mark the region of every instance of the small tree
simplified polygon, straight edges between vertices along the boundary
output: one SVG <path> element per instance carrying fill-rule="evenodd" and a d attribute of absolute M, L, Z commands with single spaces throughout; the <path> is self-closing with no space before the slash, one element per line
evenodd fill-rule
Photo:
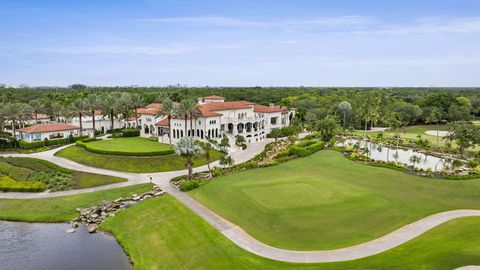
<path fill-rule="evenodd" d="M 427 118 L 426 118 L 425 122 L 429 124 L 435 123 L 436 125 L 436 131 L 437 139 L 436 137 L 437 143 L 437 147 L 439 144 L 439 122 L 441 121 L 442 115 L 441 110 L 436 107 L 434 107 Z"/>
<path fill-rule="evenodd" d="M 243 145 L 241 144 L 245 143 L 245 138 L 241 135 L 236 135 L 235 145 L 236 144 L 238 146 Z"/>
<path fill-rule="evenodd" d="M 413 156 L 410 156 L 409 160 L 412 164 L 412 165 L 415 169 L 415 165 L 419 163 L 420 163 L 421 159 L 420 156 L 416 155 L 411 155 Z"/>
<path fill-rule="evenodd" d="M 189 137 L 182 137 L 176 146 L 176 153 L 179 155 L 186 157 L 187 160 L 186 163 L 188 171 L 188 175 L 189 179 L 191 179 L 193 174 L 193 163 L 192 159 L 194 155 L 199 155 L 203 153 L 203 149 L 197 144 L 193 138 Z"/>
<path fill-rule="evenodd" d="M 276 145 L 278 139 L 281 135 L 281 130 L 277 128 L 275 128 L 271 130 L 270 135 L 270 136 L 274 137 L 275 141 L 274 141 Z"/>
<path fill-rule="evenodd" d="M 211 152 L 213 148 L 212 144 L 208 142 L 206 142 L 203 147 L 204 153 L 207 163 L 208 171 L 209 169 L 210 174 L 212 174 L 212 172 L 210 166 Z"/>
<path fill-rule="evenodd" d="M 316 122 L 315 126 L 315 130 L 318 131 L 322 139 L 326 142 L 330 141 L 334 136 L 339 127 L 338 123 L 336 118 L 332 116 L 328 116 L 323 119 Z"/>
<path fill-rule="evenodd" d="M 229 167 L 233 165 L 234 163 L 234 162 L 233 158 L 229 155 L 225 156 L 222 156 L 219 161 L 220 165 L 224 166 L 225 167 Z"/>
<path fill-rule="evenodd" d="M 352 107 L 350 103 L 346 101 L 343 101 L 339 103 L 338 106 L 339 111 L 342 113 L 343 119 L 343 128 L 347 127 L 346 126 L 346 117 L 348 113 L 352 110 Z"/>
<path fill-rule="evenodd" d="M 227 150 L 230 146 L 229 140 L 226 136 L 222 138 L 220 143 L 219 145 L 222 150 L 222 151 L 226 152 Z"/>

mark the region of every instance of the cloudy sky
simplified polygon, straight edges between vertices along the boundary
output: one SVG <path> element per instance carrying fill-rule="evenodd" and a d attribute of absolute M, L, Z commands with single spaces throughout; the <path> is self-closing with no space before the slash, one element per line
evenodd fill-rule
<path fill-rule="evenodd" d="M 480 0 L 474 0 L 338 0 L 334 1 L 320 0 L 236 0 L 168 0 L 126 1 L 120 0 L 48 1 L 0 0 L 0 83 L 39 85 L 66 85 L 77 83 L 92 85 L 151 85 L 186 84 L 192 86 L 398 86 L 480 86 Z"/>

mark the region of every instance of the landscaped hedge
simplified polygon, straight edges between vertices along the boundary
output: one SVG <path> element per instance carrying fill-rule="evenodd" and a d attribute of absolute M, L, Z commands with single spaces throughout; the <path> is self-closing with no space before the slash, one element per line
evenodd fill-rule
<path fill-rule="evenodd" d="M 86 149 L 87 151 L 99 154 L 111 155 L 130 156 L 157 156 L 173 154 L 176 151 L 173 149 L 168 149 L 155 151 L 147 152 L 137 152 L 127 151 L 115 150 L 103 149 L 97 148 L 89 144 L 82 141 L 77 141 L 76 145 Z"/>
<path fill-rule="evenodd" d="M 77 140 L 88 138 L 88 136 L 83 136 L 81 137 L 73 137 L 58 139 L 54 139 L 52 140 L 46 139 L 42 141 L 31 142 L 21 141 L 23 140 L 18 141 L 19 147 L 23 149 L 31 149 L 38 148 L 46 146 L 63 145 L 75 142 Z"/>
<path fill-rule="evenodd" d="M 282 158 L 290 156 L 304 157 L 312 154 L 320 150 L 324 149 L 325 145 L 326 144 L 322 141 L 314 140 L 307 140 L 294 144 L 290 146 L 286 149 L 281 151 L 277 154 L 277 156 Z"/>
<path fill-rule="evenodd" d="M 45 191 L 45 184 L 41 182 L 19 182 L 12 179 L 11 177 L 7 176 L 2 176 L 0 179 L 0 191 L 7 192 L 40 192 Z"/>
<path fill-rule="evenodd" d="M 138 129 L 124 129 L 120 132 L 122 133 L 122 137 L 136 137 L 140 136 L 140 130 Z"/>
<path fill-rule="evenodd" d="M 32 171 L 26 168 L 19 167 L 13 166 L 5 162 L 1 161 L 0 162 L 0 173 L 7 175 L 12 178 L 18 181 L 28 181 L 32 173 Z"/>

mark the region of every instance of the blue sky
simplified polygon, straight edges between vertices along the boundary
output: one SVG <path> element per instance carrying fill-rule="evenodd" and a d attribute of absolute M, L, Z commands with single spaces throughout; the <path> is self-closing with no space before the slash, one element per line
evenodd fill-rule
<path fill-rule="evenodd" d="M 39 85 L 66 85 L 77 83 L 92 85 L 141 85 L 156 86 L 181 83 L 192 86 L 398 86 L 480 86 L 480 0 L 413 1 L 409 0 L 347 0 L 328 1 L 286 0 L 252 0 L 128 1 L 117 0 L 79 1 L 43 1 L 0 0 L 0 83 Z"/>

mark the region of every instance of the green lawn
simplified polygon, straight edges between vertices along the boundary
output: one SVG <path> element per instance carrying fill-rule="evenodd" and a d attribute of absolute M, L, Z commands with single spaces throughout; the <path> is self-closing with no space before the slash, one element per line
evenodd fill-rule
<path fill-rule="evenodd" d="M 151 152 L 169 150 L 173 149 L 173 146 L 144 138 L 136 137 L 132 137 L 130 138 L 118 138 L 106 140 L 102 140 L 86 143 L 89 145 L 96 148 L 101 150 L 120 151 L 142 153 L 147 153 Z"/>
<path fill-rule="evenodd" d="M 57 171 L 70 174 L 72 175 L 73 185 L 73 189 L 77 189 L 93 187 L 110 184 L 122 182 L 126 182 L 128 179 L 113 176 L 96 174 L 92 173 L 75 171 L 61 167 L 55 164 L 48 161 L 33 158 L 19 157 L 8 157 L 4 158 L 0 158 L 0 160 L 8 163 L 14 166 L 19 167 L 27 168 L 35 172 L 44 172 L 48 173 Z"/>
<path fill-rule="evenodd" d="M 56 153 L 57 156 L 63 157 L 82 164 L 95 167 L 126 172 L 140 173 L 159 172 L 179 170 L 186 168 L 186 158 L 174 154 L 172 155 L 149 157 L 141 157 L 119 156 L 97 154 L 89 152 L 83 148 L 76 146 L 70 146 Z M 203 157 L 196 157 L 194 160 L 194 166 L 206 165 L 206 159 Z M 221 153 L 217 151 L 212 151 L 211 156 L 211 161 L 219 159 L 221 155 Z"/>
<path fill-rule="evenodd" d="M 427 139 L 431 145 L 437 145 L 437 136 L 428 135 L 424 133 L 429 130 L 436 130 L 436 125 L 417 125 L 415 126 L 410 126 L 400 131 L 400 136 L 403 138 L 417 140 L 417 136 L 420 135 L 422 136 L 422 139 Z M 384 133 L 384 135 L 388 137 L 395 136 L 395 132 L 390 132 L 368 132 L 367 134 L 370 136 L 375 136 L 380 133 Z M 449 130 L 447 125 L 439 125 L 439 131 L 447 131 Z M 446 143 L 444 139 L 443 141 L 441 136 L 438 141 L 438 145 L 442 146 Z M 356 135 L 362 136 L 366 133 L 359 130 L 353 133 Z"/>
<path fill-rule="evenodd" d="M 221 177 L 188 193 L 208 207 L 241 227 L 258 240 L 277 247 L 298 250 L 313 250 L 337 248 L 365 242 L 386 234 L 402 226 L 432 214 L 443 211 L 463 208 L 480 209 L 480 180 L 442 180 L 423 178 L 388 169 L 369 166 L 346 159 L 341 153 L 333 151 L 321 151 L 311 156 L 291 161 L 273 167 L 248 170 Z"/>
<path fill-rule="evenodd" d="M 102 224 L 101 228 L 112 232 L 129 255 L 136 269 L 260 269 L 264 270 L 275 269 L 406 269 L 446 269 L 450 270 L 462 266 L 480 264 L 480 235 L 478 231 L 480 224 L 480 218 L 476 217 L 466 218 L 451 221 L 436 228 L 405 244 L 386 252 L 371 257 L 347 262 L 316 264 L 295 264 L 273 261 L 252 254 L 238 247 L 227 239 L 203 220 L 169 195 L 143 202 L 127 210 L 118 212 L 114 218 L 110 218 Z M 361 229 L 356 232 L 361 234 Z"/>
<path fill-rule="evenodd" d="M 59 222 L 71 220 L 79 215 L 75 208 L 84 208 L 93 206 L 98 204 L 105 200 L 112 200 L 121 197 L 127 198 L 133 194 L 145 192 L 152 189 L 151 183 L 126 187 L 75 195 L 52 198 L 38 199 L 0 199 L 0 220 L 7 220 L 33 222 Z"/>

